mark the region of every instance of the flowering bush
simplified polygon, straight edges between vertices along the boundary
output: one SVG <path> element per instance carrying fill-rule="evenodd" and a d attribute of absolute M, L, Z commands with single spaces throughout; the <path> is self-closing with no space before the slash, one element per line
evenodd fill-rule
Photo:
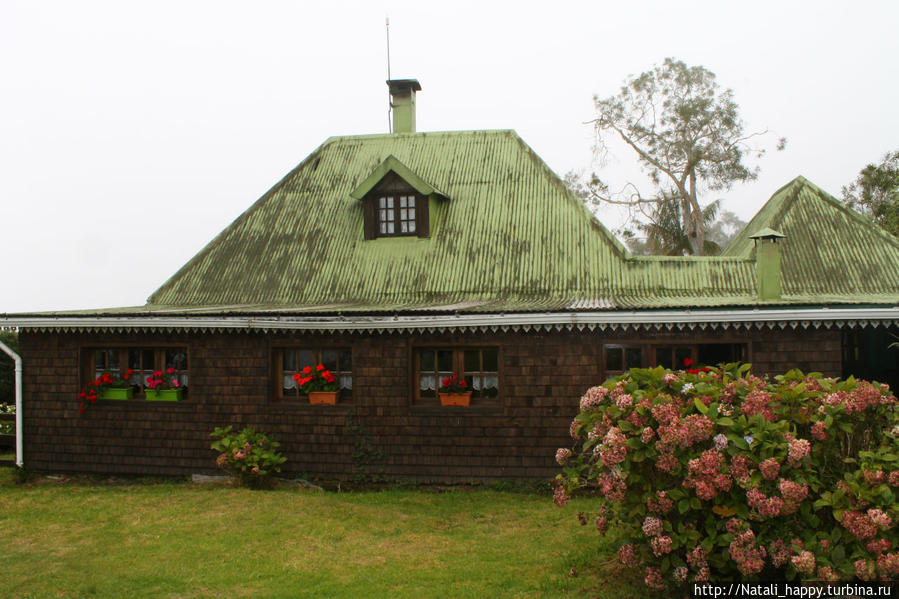
<path fill-rule="evenodd" d="M 446 377 L 442 379 L 439 391 L 441 393 L 458 394 L 462 394 L 470 392 L 471 390 L 466 381 L 457 374 L 454 373 L 451 377 Z"/>
<path fill-rule="evenodd" d="M 261 488 L 267 485 L 271 472 L 280 472 L 280 465 L 287 460 L 277 450 L 280 444 L 271 440 L 265 435 L 257 432 L 252 428 L 245 428 L 239 433 L 231 433 L 232 426 L 223 428 L 217 427 L 210 436 L 219 439 L 212 443 L 211 449 L 221 452 L 216 460 L 217 466 L 235 475 L 243 485 L 253 488 Z"/>
<path fill-rule="evenodd" d="M 662 368 L 633 370 L 586 392 L 570 430 L 575 446 L 557 450 L 556 458 L 564 471 L 557 479 L 555 501 L 562 505 L 575 490 L 594 486 L 602 497 L 597 529 L 605 531 L 608 502 L 618 503 L 625 540 L 617 552 L 620 562 L 641 569 L 646 585 L 658 589 L 707 580 L 788 578 L 805 580 L 894 579 L 899 575 L 896 492 L 899 481 L 899 414 L 888 386 L 852 379 L 842 381 L 794 370 L 770 380 L 751 375 L 748 365 L 732 364 L 720 367 L 671 372 Z"/>
<path fill-rule="evenodd" d="M 179 381 L 176 375 L 176 370 L 170 367 L 163 371 L 154 371 L 152 375 L 147 378 L 146 383 L 147 388 L 158 391 L 176 389 L 180 387 Z"/>
<path fill-rule="evenodd" d="M 79 414 L 84 414 L 88 406 L 95 404 L 101 391 L 106 388 L 111 388 L 124 389 L 132 386 L 134 383 L 131 379 L 134 372 L 131 368 L 122 375 L 115 373 L 104 372 L 93 381 L 84 386 L 78 394 L 79 406 Z"/>
<path fill-rule="evenodd" d="M 322 391 L 329 392 L 339 391 L 340 385 L 336 378 L 332 373 L 321 364 L 317 364 L 314 371 L 311 366 L 307 366 L 300 372 L 294 375 L 293 378 L 297 384 L 297 394 L 301 391 L 305 393 Z"/>

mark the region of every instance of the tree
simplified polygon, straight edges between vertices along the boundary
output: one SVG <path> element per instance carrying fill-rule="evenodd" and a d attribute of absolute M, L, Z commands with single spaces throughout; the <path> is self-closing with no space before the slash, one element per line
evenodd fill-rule
<path fill-rule="evenodd" d="M 731 90 L 721 90 L 715 80 L 715 75 L 701 66 L 690 66 L 668 57 L 663 64 L 626 81 L 618 94 L 604 99 L 594 98 L 598 116 L 594 121 L 599 149 L 604 152 L 610 139 L 619 139 L 636 152 L 640 164 L 656 188 L 652 195 L 642 195 L 633 183 L 617 194 L 610 194 L 608 186 L 595 173 L 585 186 L 591 202 L 605 202 L 631 206 L 661 205 L 676 197 L 682 229 L 686 234 L 691 254 L 705 254 L 706 222 L 699 197 L 702 190 L 728 190 L 734 183 L 754 180 L 759 170 L 743 162 L 747 156 L 760 157 L 765 151 L 750 147 L 747 141 L 763 133 L 746 134 Z M 780 139 L 778 149 L 784 148 L 785 140 Z"/>
<path fill-rule="evenodd" d="M 869 164 L 862 169 L 854 182 L 842 188 L 842 198 L 845 203 L 857 211 L 875 222 L 894 235 L 899 236 L 899 150 L 885 154 L 880 164 Z"/>
<path fill-rule="evenodd" d="M 693 254 L 693 248 L 683 226 L 682 212 L 683 200 L 673 196 L 666 196 L 664 201 L 654 205 L 645 222 L 637 222 L 634 227 L 636 231 L 626 228 L 617 231 L 623 236 L 628 247 L 635 254 L 646 254 L 676 256 Z M 746 224 L 733 213 L 729 211 L 723 211 L 719 217 L 720 200 L 716 200 L 702 208 L 702 223 L 706 233 L 703 250 L 705 255 L 717 255 Z"/>

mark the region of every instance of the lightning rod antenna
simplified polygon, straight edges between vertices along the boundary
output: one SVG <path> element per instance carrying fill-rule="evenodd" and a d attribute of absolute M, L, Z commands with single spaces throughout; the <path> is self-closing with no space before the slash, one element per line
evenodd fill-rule
<path fill-rule="evenodd" d="M 387 50 L 387 78 L 389 82 L 391 79 L 390 56 L 389 20 L 389 16 L 385 18 Z M 392 121 L 391 116 L 392 106 L 390 92 L 388 88 L 388 129 L 391 134 L 393 133 L 392 126 Z"/>

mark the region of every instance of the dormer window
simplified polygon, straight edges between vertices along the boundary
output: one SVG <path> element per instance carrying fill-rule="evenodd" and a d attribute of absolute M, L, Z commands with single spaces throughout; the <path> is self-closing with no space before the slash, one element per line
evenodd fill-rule
<path fill-rule="evenodd" d="M 395 237 L 430 237 L 432 229 L 431 205 L 437 202 L 448 200 L 448 197 L 400 162 L 391 154 L 357 187 L 349 194 L 362 203 L 364 223 L 364 238 L 368 240 Z"/>
<path fill-rule="evenodd" d="M 413 235 L 417 233 L 416 220 L 416 195 L 410 194 L 406 195 L 380 195 L 378 199 L 378 236 Z"/>

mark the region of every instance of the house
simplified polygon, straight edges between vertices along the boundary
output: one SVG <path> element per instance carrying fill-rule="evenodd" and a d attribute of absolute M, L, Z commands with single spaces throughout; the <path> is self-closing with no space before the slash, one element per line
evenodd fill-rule
<path fill-rule="evenodd" d="M 348 477 L 361 472 L 422 481 L 460 481 L 553 476 L 555 448 L 568 444 L 568 429 L 583 390 L 633 366 L 749 361 L 759 375 L 797 368 L 837 376 L 855 373 L 897 385 L 897 354 L 886 351 L 888 332 L 899 326 L 899 242 L 800 176 L 779 190 L 720 257 L 648 257 L 631 255 L 513 131 L 415 132 L 415 80 L 388 81 L 395 102 L 393 134 L 329 138 L 151 295 L 145 306 L 70 312 L 2 315 L 0 326 L 19 328 L 23 371 L 24 462 L 33 470 L 181 475 L 215 470 L 209 435 L 215 426 L 251 425 L 281 441 L 287 470 L 325 477 Z M 78 389 L 101 372 L 131 368 L 140 382 L 155 370 L 171 367 L 187 392 L 180 402 L 150 402 L 141 386 L 132 400 L 103 400 L 79 415 Z M 304 366 L 322 362 L 334 372 L 343 386 L 336 405 L 312 405 L 296 392 L 293 376 Z M 441 377 L 458 372 L 474 387 L 470 407 L 442 407 L 435 391 Z"/>

